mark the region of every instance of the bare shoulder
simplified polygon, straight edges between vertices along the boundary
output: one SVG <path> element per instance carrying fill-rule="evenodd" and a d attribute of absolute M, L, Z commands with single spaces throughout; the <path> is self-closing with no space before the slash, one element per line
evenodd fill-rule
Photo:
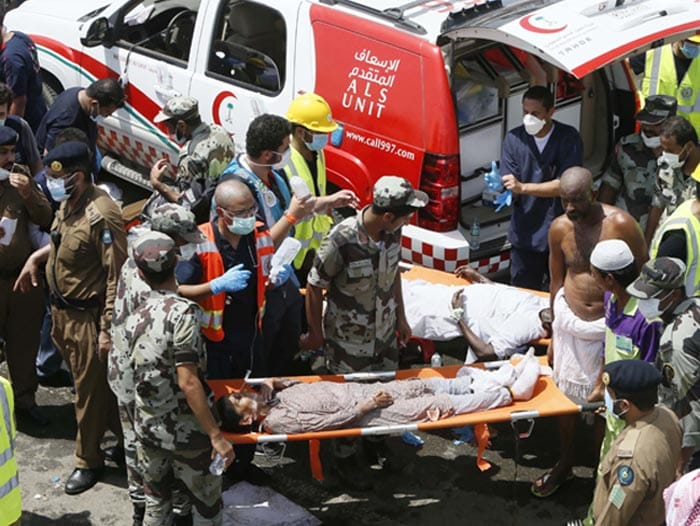
<path fill-rule="evenodd" d="M 604 216 L 604 222 L 606 223 L 616 230 L 626 230 L 630 228 L 636 229 L 638 225 L 637 221 L 627 212 L 617 207 L 611 205 L 603 204 Z"/>
<path fill-rule="evenodd" d="M 549 234 L 550 239 L 560 239 L 568 232 L 572 230 L 573 224 L 566 214 L 562 214 L 554 219 L 551 224 Z"/>

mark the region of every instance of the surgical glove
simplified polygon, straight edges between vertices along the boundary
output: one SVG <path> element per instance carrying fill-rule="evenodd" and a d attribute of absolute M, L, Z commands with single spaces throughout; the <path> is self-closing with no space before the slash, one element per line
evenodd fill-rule
<path fill-rule="evenodd" d="M 507 206 L 511 206 L 512 202 L 512 190 L 507 190 L 502 193 L 494 200 L 494 204 L 497 205 L 495 212 L 499 212 L 503 208 Z"/>
<path fill-rule="evenodd" d="M 270 274 L 270 282 L 273 287 L 278 287 L 282 285 L 288 281 L 294 273 L 292 266 L 290 264 L 286 264 L 279 267 L 273 269 Z"/>
<path fill-rule="evenodd" d="M 243 264 L 238 264 L 227 271 L 221 276 L 210 281 L 210 287 L 212 294 L 218 294 L 224 292 L 228 293 L 235 292 L 245 289 L 251 274 L 251 271 L 243 269 Z"/>
<path fill-rule="evenodd" d="M 491 171 L 484 175 L 485 183 L 486 187 L 491 191 L 496 192 L 500 192 L 503 188 L 502 179 L 499 170 L 497 166 L 496 161 L 492 161 L 491 166 Z"/>

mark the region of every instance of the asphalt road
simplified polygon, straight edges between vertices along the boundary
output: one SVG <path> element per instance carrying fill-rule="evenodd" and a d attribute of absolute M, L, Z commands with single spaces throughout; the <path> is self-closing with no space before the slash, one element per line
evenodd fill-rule
<path fill-rule="evenodd" d="M 515 442 L 512 429 L 506 424 L 495 426 L 497 434 L 485 456 L 492 464 L 493 468 L 482 474 L 476 467 L 476 448 L 467 444 L 456 444 L 449 430 L 436 434 L 420 433 L 426 444 L 420 448 L 409 446 L 395 436 L 388 439 L 397 459 L 393 472 L 373 471 L 373 488 L 368 491 L 350 490 L 331 476 L 320 484 L 311 477 L 306 443 L 289 443 L 282 462 L 273 463 L 263 456 L 256 456 L 256 461 L 272 478 L 272 488 L 307 509 L 327 525 L 434 525 L 479 524 L 519 526 L 532 525 L 563 525 L 568 520 L 584 516 L 593 491 L 590 427 L 583 427 L 579 435 L 578 452 L 580 466 L 575 468 L 575 477 L 548 499 L 537 499 L 529 493 L 530 482 L 555 463 L 557 447 L 556 421 L 549 419 L 538 419 L 531 438 L 520 441 L 518 467 L 515 462 Z M 20 422 L 17 444 L 24 514 L 22 522 L 23 526 L 56 525 L 88 525 L 113 526 L 130 525 L 131 507 L 127 497 L 125 474 L 115 466 L 108 464 L 104 479 L 92 489 L 78 496 L 68 496 L 63 491 L 63 484 L 73 467 L 75 423 L 70 389 L 40 387 L 36 398 L 51 419 L 51 426 L 40 428 Z M 104 446 L 114 443 L 114 437 L 107 437 Z M 0 373 L 7 374 L 3 364 Z"/>

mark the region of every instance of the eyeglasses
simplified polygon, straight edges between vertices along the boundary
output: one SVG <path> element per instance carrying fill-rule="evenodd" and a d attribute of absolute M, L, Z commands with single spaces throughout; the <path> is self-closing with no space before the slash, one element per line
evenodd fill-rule
<path fill-rule="evenodd" d="M 222 207 L 221 209 L 226 217 L 230 219 L 235 218 L 247 218 L 252 216 L 256 214 L 258 210 L 257 204 L 249 208 L 241 210 L 235 210 L 237 211 L 227 209 Z"/>

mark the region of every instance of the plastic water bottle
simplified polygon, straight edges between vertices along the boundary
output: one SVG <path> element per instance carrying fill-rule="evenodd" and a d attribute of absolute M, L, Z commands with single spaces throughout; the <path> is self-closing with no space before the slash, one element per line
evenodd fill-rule
<path fill-rule="evenodd" d="M 225 465 L 225 459 L 218 452 L 215 457 L 212 461 L 209 467 L 210 473 L 216 476 L 220 476 L 223 474 Z"/>
<path fill-rule="evenodd" d="M 434 352 L 432 356 L 430 361 L 431 363 L 431 367 L 441 367 L 443 364 L 442 358 L 440 354 L 438 352 Z"/>
<path fill-rule="evenodd" d="M 292 176 L 289 181 L 291 187 L 295 196 L 300 200 L 302 200 L 306 197 L 311 194 L 310 190 L 304 179 L 299 176 Z"/>
<path fill-rule="evenodd" d="M 470 250 L 478 250 L 480 247 L 480 227 L 478 219 L 474 217 L 471 225 L 470 234 Z"/>
<path fill-rule="evenodd" d="M 271 269 L 278 268 L 284 265 L 289 264 L 293 261 L 301 248 L 301 243 L 297 238 L 287 237 L 283 241 L 272 256 L 271 261 Z"/>

